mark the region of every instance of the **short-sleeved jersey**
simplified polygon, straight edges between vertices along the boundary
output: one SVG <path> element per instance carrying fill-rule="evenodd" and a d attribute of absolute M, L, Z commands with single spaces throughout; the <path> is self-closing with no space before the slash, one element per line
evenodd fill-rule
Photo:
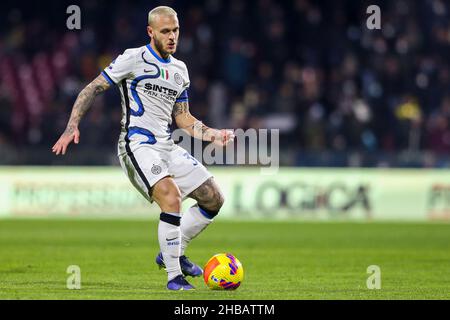
<path fill-rule="evenodd" d="M 127 49 L 112 62 L 102 73 L 109 83 L 117 85 L 120 89 L 123 114 L 121 125 L 121 131 L 120 140 L 133 144 L 149 144 L 159 148 L 170 150 L 174 143 L 171 138 L 170 127 L 172 120 L 172 110 L 176 102 L 188 101 L 187 89 L 190 83 L 188 72 L 185 63 L 171 56 L 166 59 L 159 57 L 149 44 L 138 48 Z"/>

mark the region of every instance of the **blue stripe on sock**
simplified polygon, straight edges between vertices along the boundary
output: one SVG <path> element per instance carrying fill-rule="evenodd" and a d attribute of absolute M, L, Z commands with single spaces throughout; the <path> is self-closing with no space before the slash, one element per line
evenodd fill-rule
<path fill-rule="evenodd" d="M 198 205 L 199 210 L 202 214 L 203 215 L 207 218 L 209 219 L 213 219 L 213 216 L 212 216 L 206 211 L 199 206 Z"/>

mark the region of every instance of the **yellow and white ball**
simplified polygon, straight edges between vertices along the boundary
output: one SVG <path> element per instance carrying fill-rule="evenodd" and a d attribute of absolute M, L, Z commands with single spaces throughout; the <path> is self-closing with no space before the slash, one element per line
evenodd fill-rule
<path fill-rule="evenodd" d="M 204 272 L 203 276 L 205 282 L 210 289 L 221 290 L 234 290 L 238 288 L 241 284 L 244 276 L 244 271 L 241 262 L 235 257 L 229 253 L 221 253 L 215 255 L 208 261 L 204 267 Z"/>

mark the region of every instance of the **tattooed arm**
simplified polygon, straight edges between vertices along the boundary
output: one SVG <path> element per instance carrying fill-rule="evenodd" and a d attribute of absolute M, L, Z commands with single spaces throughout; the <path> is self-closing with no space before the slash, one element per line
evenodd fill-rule
<path fill-rule="evenodd" d="M 188 102 L 177 102 L 174 106 L 172 114 L 178 127 L 185 130 L 190 135 L 201 140 L 207 141 L 211 141 L 219 145 L 224 146 L 234 139 L 234 135 L 232 131 L 223 129 L 221 130 L 211 128 L 205 125 L 200 121 L 190 114 Z"/>
<path fill-rule="evenodd" d="M 78 126 L 82 117 L 94 102 L 96 96 L 110 87 L 110 85 L 106 79 L 101 75 L 100 75 L 95 79 L 80 92 L 74 104 L 69 121 L 65 130 L 59 139 L 52 148 L 52 151 L 58 155 L 61 153 L 64 155 L 69 144 L 73 141 L 77 144 L 79 143 L 79 139 L 80 133 L 78 129 Z"/>

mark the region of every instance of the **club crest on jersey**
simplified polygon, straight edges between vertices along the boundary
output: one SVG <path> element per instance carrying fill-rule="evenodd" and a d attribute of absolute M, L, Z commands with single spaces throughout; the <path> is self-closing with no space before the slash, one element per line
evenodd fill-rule
<path fill-rule="evenodd" d="M 176 83 L 177 84 L 181 86 L 183 84 L 183 80 L 180 74 L 179 73 L 175 73 L 174 75 L 174 79 Z"/>

